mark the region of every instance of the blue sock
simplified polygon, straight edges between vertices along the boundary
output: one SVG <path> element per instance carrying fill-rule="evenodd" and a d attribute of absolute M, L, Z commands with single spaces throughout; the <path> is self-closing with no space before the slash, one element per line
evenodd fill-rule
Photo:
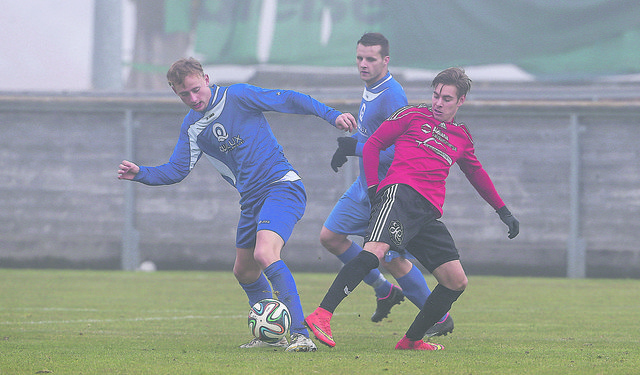
<path fill-rule="evenodd" d="M 291 322 L 290 333 L 300 333 L 309 338 L 307 328 L 303 325 L 304 315 L 301 304 L 295 281 L 290 271 L 286 265 L 281 259 L 264 269 L 264 273 L 271 283 L 274 290 L 274 295 L 287 306 L 291 315 Z"/>
<path fill-rule="evenodd" d="M 431 292 L 421 271 L 414 265 L 407 274 L 395 280 L 402 289 L 404 295 L 421 310 L 424 305 L 427 298 L 431 293 Z"/>
<path fill-rule="evenodd" d="M 263 273 L 261 273 L 259 278 L 255 282 L 248 284 L 244 284 L 240 283 L 240 285 L 244 290 L 249 300 L 250 307 L 259 301 L 266 298 L 272 298 L 272 292 L 271 287 L 267 279 Z"/>
<path fill-rule="evenodd" d="M 376 267 L 368 273 L 363 280 L 367 284 L 373 287 L 377 298 L 384 298 L 389 295 L 392 285 Z M 352 241 L 351 245 L 344 253 L 337 256 L 343 264 L 346 264 L 358 255 L 362 251 L 362 247 Z"/>

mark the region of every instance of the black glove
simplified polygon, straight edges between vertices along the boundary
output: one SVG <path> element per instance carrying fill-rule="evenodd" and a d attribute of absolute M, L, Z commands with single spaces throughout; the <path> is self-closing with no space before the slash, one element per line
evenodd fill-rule
<path fill-rule="evenodd" d="M 377 192 L 378 185 L 374 185 L 370 187 L 368 187 L 367 192 L 369 199 L 372 205 Z"/>
<path fill-rule="evenodd" d="M 508 238 L 511 239 L 515 238 L 519 232 L 519 221 L 514 217 L 505 205 L 496 211 L 503 223 L 507 225 L 509 229 L 508 234 Z"/>
<path fill-rule="evenodd" d="M 331 166 L 334 172 L 338 173 L 338 168 L 344 165 L 347 161 L 347 156 L 355 156 L 355 154 L 357 143 L 357 139 L 350 137 L 337 137 L 338 147 L 333 156 L 331 162 Z"/>

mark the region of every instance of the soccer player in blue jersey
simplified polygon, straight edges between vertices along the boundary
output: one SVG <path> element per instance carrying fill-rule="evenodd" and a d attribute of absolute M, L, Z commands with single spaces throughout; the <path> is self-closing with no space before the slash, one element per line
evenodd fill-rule
<path fill-rule="evenodd" d="M 271 345 L 286 347 L 286 351 L 313 351 L 317 349 L 303 323 L 304 316 L 294 278 L 280 256 L 283 247 L 289 238 L 296 223 L 303 215 L 306 204 L 306 193 L 300 177 L 285 157 L 282 146 L 278 143 L 263 113 L 268 111 L 319 116 L 340 130 L 355 131 L 356 121 L 353 115 L 335 110 L 302 93 L 289 90 L 269 90 L 246 84 L 238 84 L 227 86 L 209 85 L 209 77 L 204 72 L 201 63 L 193 58 L 179 60 L 172 65 L 167 74 L 170 87 L 190 109 L 183 121 L 177 144 L 168 162 L 154 167 L 139 166 L 125 159 L 119 166 L 118 175 L 120 179 L 136 181 L 149 185 L 166 185 L 179 182 L 185 178 L 203 155 L 212 162 L 225 180 L 237 189 L 240 195 L 241 213 L 237 229 L 236 244 L 236 256 L 233 273 L 248 297 L 250 305 L 275 295 L 289 308 L 292 318 L 290 344 L 286 338 L 275 344 L 270 344 L 254 339 L 240 347 L 249 348 Z"/>
<path fill-rule="evenodd" d="M 338 137 L 338 147 L 331 161 L 331 166 L 335 172 L 347 161 L 347 156 L 359 156 L 360 175 L 339 200 L 326 220 L 320 234 L 321 244 L 345 264 L 357 256 L 362 249 L 359 245 L 348 238 L 349 235 L 365 236 L 370 215 L 370 206 L 362 160 L 362 149 L 369 136 L 395 111 L 408 104 L 404 90 L 388 71 L 388 64 L 390 59 L 388 39 L 379 33 L 366 33 L 357 41 L 356 58 L 359 74 L 365 84 L 358 116 L 358 131 L 353 137 Z M 395 278 L 402 290 L 388 281 L 376 267 L 363 280 L 374 288 L 377 299 L 377 307 L 371 318 L 372 322 L 378 322 L 387 317 L 392 307 L 402 301 L 405 296 L 421 310 L 430 292 L 423 275 L 417 267 L 396 252 L 390 251 L 382 264 Z M 427 336 L 445 335 L 453 330 L 453 320 L 448 314 L 428 331 Z M 384 177 L 393 159 L 394 151 L 393 146 L 381 152 L 379 172 L 380 178 Z"/>

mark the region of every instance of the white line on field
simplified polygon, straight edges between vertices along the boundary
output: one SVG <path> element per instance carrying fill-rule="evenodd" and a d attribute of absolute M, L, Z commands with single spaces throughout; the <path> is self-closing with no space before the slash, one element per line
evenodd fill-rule
<path fill-rule="evenodd" d="M 28 325 L 51 324 L 65 324 L 88 323 L 99 323 L 122 322 L 132 322 L 155 321 L 180 320 L 201 319 L 238 318 L 246 318 L 245 314 L 242 316 L 236 315 L 238 316 L 203 316 L 161 317 L 146 317 L 140 318 L 118 319 L 92 319 L 70 320 L 33 321 L 17 322 L 0 322 L 3 325 Z"/>
<path fill-rule="evenodd" d="M 0 308 L 0 311 L 4 310 L 21 311 L 71 311 L 90 312 L 94 312 L 101 311 L 97 309 L 83 308 L 57 308 L 49 307 L 37 308 L 19 307 L 16 307 L 12 308 Z"/>
<path fill-rule="evenodd" d="M 158 317 L 149 317 L 120 319 L 91 319 L 69 320 L 30 321 L 19 322 L 17 321 L 10 321 L 0 322 L 0 325 L 33 325 L 56 324 L 67 324 L 90 323 L 100 323 L 123 322 L 133 322 L 156 321 L 186 320 L 205 319 L 218 319 L 222 318 L 229 319 L 246 319 L 248 315 L 223 315 L 201 316 L 187 315 L 189 316 Z M 356 313 L 348 313 L 344 314 L 338 313 L 334 315 L 359 315 Z"/>

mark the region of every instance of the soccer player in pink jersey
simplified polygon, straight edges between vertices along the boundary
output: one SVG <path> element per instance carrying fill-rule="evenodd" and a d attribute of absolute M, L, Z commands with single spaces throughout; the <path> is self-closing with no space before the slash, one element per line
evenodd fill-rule
<path fill-rule="evenodd" d="M 330 320 L 337 306 L 362 280 L 369 271 L 377 267 L 388 250 L 408 251 L 439 281 L 406 333 L 394 348 L 404 350 L 441 350 L 444 346 L 423 341 L 426 331 L 449 311 L 452 305 L 467 287 L 467 278 L 459 259 L 459 253 L 447 228 L 440 220 L 445 196 L 445 182 L 451 168 L 455 162 L 483 199 L 495 209 L 500 218 L 508 227 L 508 237 L 512 240 L 519 232 L 519 223 L 506 206 L 497 192 L 492 181 L 476 156 L 472 138 L 465 124 L 455 122 L 455 115 L 465 100 L 472 82 L 462 68 L 449 68 L 439 73 L 432 82 L 433 89 L 431 106 L 424 104 L 400 108 L 370 136 L 363 149 L 364 168 L 372 209 L 363 251 L 341 269 L 320 305 L 305 321 L 318 340 L 331 347 L 335 346 L 330 327 Z M 395 144 L 395 156 L 386 176 L 380 181 L 378 175 L 379 153 Z"/>

